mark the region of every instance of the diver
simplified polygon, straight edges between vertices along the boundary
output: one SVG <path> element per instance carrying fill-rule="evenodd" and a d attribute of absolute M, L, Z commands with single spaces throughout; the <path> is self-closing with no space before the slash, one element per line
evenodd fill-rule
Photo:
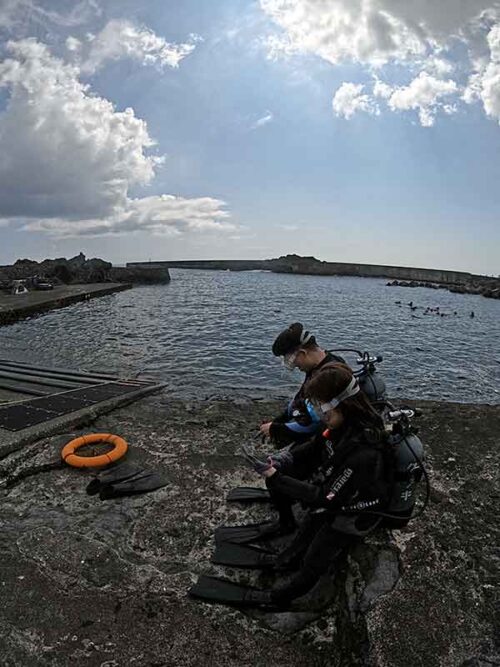
<path fill-rule="evenodd" d="M 260 429 L 262 436 L 267 437 L 273 442 L 282 446 L 303 442 L 313 436 L 321 426 L 320 420 L 307 409 L 304 394 L 305 386 L 322 368 L 326 363 L 337 362 L 345 363 L 343 358 L 325 350 L 318 345 L 314 335 L 307 331 L 301 323 L 293 323 L 278 335 L 272 346 L 272 351 L 275 356 L 282 357 L 285 367 L 290 370 L 297 368 L 306 374 L 302 386 L 283 412 L 272 420 L 261 424 Z"/>
<path fill-rule="evenodd" d="M 386 435 L 383 421 L 360 389 L 356 379 L 348 365 L 336 363 L 329 366 L 310 380 L 304 390 L 304 397 L 309 397 L 327 429 L 308 442 L 296 447 L 284 461 L 270 457 L 265 461 L 252 459 L 255 470 L 265 478 L 267 487 L 279 509 L 299 501 L 310 511 L 293 541 L 277 558 L 264 552 L 260 557 L 263 566 L 271 563 L 279 568 L 290 566 L 301 560 L 301 567 L 285 585 L 265 590 L 254 589 L 211 577 L 202 577 L 190 592 L 192 596 L 215 602 L 227 602 L 235 604 L 285 607 L 296 598 L 308 592 L 329 569 L 345 549 L 377 528 L 382 519 L 377 513 L 384 510 L 389 500 L 391 485 L 390 465 L 387 460 Z M 290 466 L 302 467 L 305 477 L 318 470 L 322 471 L 312 483 L 287 474 Z M 231 541 L 231 527 L 225 527 L 227 534 L 216 536 L 216 542 Z"/>

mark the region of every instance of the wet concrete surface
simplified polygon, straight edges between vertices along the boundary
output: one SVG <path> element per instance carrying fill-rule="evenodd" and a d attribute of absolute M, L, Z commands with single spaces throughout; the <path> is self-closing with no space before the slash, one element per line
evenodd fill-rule
<path fill-rule="evenodd" d="M 14 295 L 0 291 L 0 325 L 8 324 L 40 313 L 59 308 L 78 302 L 105 295 L 131 288 L 132 284 L 116 283 L 90 283 L 86 284 L 56 285 L 52 290 L 44 291 L 32 290 L 24 294 Z"/>
<path fill-rule="evenodd" d="M 258 585 L 268 585 L 270 576 L 210 565 L 215 526 L 264 519 L 272 512 L 267 506 L 248 508 L 224 503 L 227 491 L 238 484 L 259 485 L 259 481 L 237 453 L 240 443 L 252 437 L 255 425 L 278 411 L 277 402 L 215 400 L 199 402 L 175 402 L 160 393 L 99 418 L 86 432 L 112 432 L 127 438 L 130 448 L 126 459 L 162 472 L 170 482 L 165 488 L 140 496 L 104 501 L 84 492 L 92 473 L 61 466 L 58 455 L 63 444 L 78 432 L 52 437 L 30 445 L 0 460 L 0 538 L 1 562 L 0 651 L 2 666 L 79 665 L 114 667 L 125 665 L 282 665 L 480 667 L 500 663 L 498 630 L 499 530 L 498 522 L 500 406 L 418 403 L 425 413 L 420 419 L 432 482 L 431 500 L 427 513 L 403 531 L 381 532 L 352 551 L 335 576 L 321 583 L 335 595 L 325 610 L 278 614 L 245 613 L 229 608 L 189 600 L 185 592 L 201 572 L 220 575 Z"/>

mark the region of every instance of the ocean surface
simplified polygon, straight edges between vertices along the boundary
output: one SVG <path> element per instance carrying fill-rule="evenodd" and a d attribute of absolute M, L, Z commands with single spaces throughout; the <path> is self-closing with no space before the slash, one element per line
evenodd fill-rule
<path fill-rule="evenodd" d="M 315 334 L 320 345 L 327 348 L 353 348 L 384 356 L 379 368 L 387 382 L 390 397 L 451 400 L 458 402 L 500 403 L 500 301 L 424 288 L 386 287 L 385 279 L 303 276 L 265 272 L 226 272 L 172 269 L 170 284 L 142 287 L 81 303 L 0 329 L 0 357 L 68 368 L 109 370 L 127 376 L 142 372 L 165 381 L 171 394 L 186 397 L 240 396 L 265 397 L 287 396 L 301 384 L 301 373 L 287 371 L 271 352 L 271 344 L 278 333 L 292 322 L 301 321 Z M 423 314 L 426 307 L 438 307 L 445 316 Z M 355 354 L 347 358 L 355 365 Z M 418 309 L 410 309 L 410 300 Z"/>

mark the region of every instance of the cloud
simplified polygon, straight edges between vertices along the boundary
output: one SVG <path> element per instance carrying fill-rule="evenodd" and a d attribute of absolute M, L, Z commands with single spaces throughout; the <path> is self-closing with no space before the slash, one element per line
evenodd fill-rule
<path fill-rule="evenodd" d="M 405 111 L 414 110 L 418 111 L 419 119 L 422 126 L 429 127 L 434 124 L 436 114 L 440 111 L 450 115 L 457 111 L 456 105 L 445 102 L 443 98 L 448 98 L 458 92 L 458 87 L 455 81 L 438 79 L 423 70 L 406 86 L 393 87 L 376 78 L 373 85 L 373 96 L 362 92 L 366 86 L 358 84 L 344 82 L 336 92 L 333 99 L 333 109 L 336 115 L 349 119 L 358 111 L 379 115 L 381 109 L 374 98 L 378 98 L 385 101 L 392 111 Z"/>
<path fill-rule="evenodd" d="M 398 0 L 289 0 L 260 0 L 260 5 L 264 12 L 283 29 L 283 35 L 273 38 L 272 45 L 276 56 L 281 44 L 286 53 L 297 52 L 314 54 L 334 64 L 349 60 L 371 65 L 379 66 L 391 60 L 406 61 L 441 49 L 453 38 L 465 38 L 467 26 L 484 12 L 497 4 L 492 0 L 441 0 L 437 3 L 426 0 L 413 0 L 409 3 Z"/>
<path fill-rule="evenodd" d="M 416 0 L 405 2 L 398 0 L 271 0 L 260 0 L 261 8 L 280 30 L 268 38 L 268 54 L 271 58 L 314 55 L 333 65 L 352 62 L 365 67 L 371 76 L 380 74 L 386 66 L 398 65 L 398 70 L 389 70 L 394 79 L 395 73 L 409 83 L 389 86 L 382 81 L 376 81 L 372 98 L 366 91 L 362 93 L 358 83 L 344 84 L 334 93 L 334 111 L 348 119 L 361 110 L 376 115 L 377 99 L 388 100 L 388 109 L 395 111 L 416 109 L 422 125 L 432 125 L 437 113 L 454 113 L 461 102 L 481 101 L 487 115 L 500 120 L 500 3 L 496 0 L 442 0 L 435 2 Z M 462 83 L 464 75 L 470 79 L 464 92 Z"/>
<path fill-rule="evenodd" d="M 448 97 L 458 92 L 458 85 L 451 79 L 445 80 L 437 79 L 426 72 L 422 72 L 407 86 L 396 88 L 388 99 L 388 105 L 393 110 L 417 110 L 419 115 L 420 122 L 422 126 L 428 127 L 433 125 L 437 111 L 444 108 L 446 113 L 453 113 L 453 106 L 443 104 L 442 98 Z"/>
<path fill-rule="evenodd" d="M 497 24 L 491 28 L 487 36 L 487 40 L 489 51 L 489 58 L 478 59 L 475 64 L 475 70 L 470 77 L 466 88 L 463 95 L 463 100 L 469 104 L 478 101 L 482 102 L 486 114 L 500 122 L 500 25 Z"/>
<path fill-rule="evenodd" d="M 176 68 L 183 59 L 195 49 L 194 41 L 200 39 L 193 35 L 191 43 L 174 44 L 170 43 L 147 28 L 137 26 L 129 21 L 121 19 L 116 19 L 108 22 L 104 28 L 96 35 L 88 34 L 86 44 L 75 40 L 67 42 L 68 49 L 74 51 L 87 52 L 81 65 L 81 71 L 85 73 L 93 73 L 106 62 L 127 58 L 136 60 L 145 65 L 153 65 L 162 68 L 166 66 Z"/>
<path fill-rule="evenodd" d="M 0 26 L 9 30 L 22 30 L 34 24 L 46 27 L 52 25 L 63 27 L 74 27 L 85 23 L 92 18 L 101 14 L 101 10 L 95 0 L 85 0 L 74 3 L 72 9 L 65 13 L 58 12 L 53 9 L 47 9 L 40 3 L 36 3 L 31 0 L 2 0 L 0 8 Z"/>
<path fill-rule="evenodd" d="M 371 114 L 378 114 L 379 110 L 377 106 L 369 95 L 361 93 L 365 87 L 361 84 L 357 84 L 344 82 L 336 92 L 333 98 L 332 105 L 334 113 L 338 116 L 342 116 L 347 119 L 351 118 L 356 112 L 362 111 Z"/>
<path fill-rule="evenodd" d="M 253 123 L 250 129 L 253 130 L 260 128 L 264 126 L 273 121 L 274 117 L 273 113 L 271 112 L 266 112 L 266 114 Z"/>
<path fill-rule="evenodd" d="M 22 228 L 27 231 L 41 231 L 60 238 L 107 236 L 128 234 L 140 231 L 147 231 L 156 235 L 178 236 L 185 232 L 228 232 L 237 230 L 237 225 L 222 221 L 230 215 L 223 209 L 225 202 L 209 197 L 188 199 L 171 195 L 161 195 L 135 199 L 129 199 L 124 207 L 119 208 L 114 214 L 104 219 L 89 219 L 74 221 L 62 219 L 37 220 L 24 224 Z"/>
<path fill-rule="evenodd" d="M 151 184 L 162 158 L 152 153 L 156 144 L 149 134 L 146 122 L 136 116 L 131 108 L 118 112 L 111 102 L 92 93 L 89 86 L 79 81 L 80 69 L 53 56 L 46 46 L 32 39 L 8 43 L 9 57 L 0 63 L 0 88 L 6 88 L 10 94 L 6 109 L 0 116 L 0 218 L 24 221 L 24 229 L 45 231 L 53 235 L 103 234 L 122 233 L 143 229 L 156 233 L 164 230 L 182 232 L 234 229 L 226 220 L 228 216 L 222 201 L 208 197 L 190 199 L 164 195 L 134 199 L 129 197 L 129 189 Z"/>

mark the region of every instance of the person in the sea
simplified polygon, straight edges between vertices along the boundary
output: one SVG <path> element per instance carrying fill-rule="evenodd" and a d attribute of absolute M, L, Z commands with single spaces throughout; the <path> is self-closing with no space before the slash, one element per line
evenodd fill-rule
<path fill-rule="evenodd" d="M 366 398 L 348 366 L 334 363 L 309 381 L 303 394 L 310 399 L 327 428 L 314 439 L 295 448 L 285 462 L 275 461 L 272 457 L 254 467 L 265 479 L 266 485 L 279 509 L 299 500 L 309 511 L 308 517 L 290 546 L 278 556 L 277 565 L 283 566 L 302 558 L 300 570 L 284 585 L 265 591 L 252 591 L 250 595 L 256 595 L 255 603 L 285 605 L 310 590 L 345 548 L 374 530 L 382 519 L 375 513 L 383 511 L 388 503 L 391 485 L 390 464 L 387 460 L 386 436 L 382 419 Z M 321 474 L 316 482 L 303 481 L 287 474 L 290 468 L 301 468 L 305 478 L 312 472 L 320 470 Z"/>
<path fill-rule="evenodd" d="M 316 415 L 307 408 L 304 395 L 304 389 L 306 385 L 326 364 L 334 362 L 344 362 L 343 358 L 324 349 L 317 344 L 315 336 L 305 329 L 302 323 L 297 322 L 292 324 L 278 335 L 273 344 L 272 351 L 275 356 L 282 357 L 285 367 L 290 370 L 296 368 L 305 373 L 304 381 L 294 398 L 290 401 L 285 410 L 271 421 L 265 422 L 260 425 L 260 434 L 268 438 L 273 442 L 283 446 L 303 442 L 311 437 L 321 428 L 321 424 Z"/>

